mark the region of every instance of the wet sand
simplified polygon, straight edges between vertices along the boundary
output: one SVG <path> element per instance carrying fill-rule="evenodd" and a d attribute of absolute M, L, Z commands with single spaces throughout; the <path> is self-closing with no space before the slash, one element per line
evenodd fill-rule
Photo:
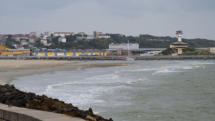
<path fill-rule="evenodd" d="M 10 82 L 10 81 L 14 80 L 18 77 L 31 75 L 38 74 L 42 74 L 47 72 L 62 71 L 70 71 L 76 69 L 80 69 L 94 67 L 99 67 L 118 66 L 126 66 L 129 64 L 123 63 L 122 64 L 116 63 L 110 64 L 101 63 L 95 64 L 90 64 L 86 61 L 64 61 L 46 60 L 0 60 L 0 84 L 9 84 Z"/>

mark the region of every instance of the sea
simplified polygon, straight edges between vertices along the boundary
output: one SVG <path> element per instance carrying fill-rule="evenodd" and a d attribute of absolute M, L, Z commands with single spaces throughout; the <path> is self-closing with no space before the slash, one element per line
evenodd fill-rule
<path fill-rule="evenodd" d="M 114 121 L 215 121 L 215 60 L 183 60 L 179 61 L 173 60 L 163 60 L 161 61 L 156 60 L 152 61 L 130 61 L 128 66 L 106 67 L 100 67 L 90 68 L 68 71 L 61 71 L 23 77 L 18 78 L 12 82 L 18 89 L 29 92 L 33 92 L 40 95 L 44 95 L 64 101 L 67 103 L 71 103 L 81 109 L 86 110 L 91 107 L 95 113 L 105 117 L 106 118 L 113 118 Z M 125 61 L 95 61 L 87 63 L 125 63 Z"/>

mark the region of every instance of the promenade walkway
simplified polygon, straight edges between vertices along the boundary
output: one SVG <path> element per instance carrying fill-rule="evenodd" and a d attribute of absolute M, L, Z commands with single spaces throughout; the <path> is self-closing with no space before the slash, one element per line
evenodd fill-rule
<path fill-rule="evenodd" d="M 71 117 L 61 114 L 53 113 L 49 112 L 34 110 L 30 109 L 20 108 L 11 106 L 3 105 L 5 104 L 0 104 L 0 121 L 86 121 L 78 118 L 75 118 Z"/>
<path fill-rule="evenodd" d="M 74 57 L 66 56 L 59 56 L 47 57 L 33 56 L 15 57 L 8 57 L 0 56 L 0 60 L 7 60 L 11 59 L 12 60 L 127 60 L 127 56 L 78 56 Z M 215 59 L 215 55 L 182 55 L 180 56 L 130 56 L 130 58 L 133 58 L 135 60 L 180 60 L 201 59 L 201 60 L 208 59 Z"/>

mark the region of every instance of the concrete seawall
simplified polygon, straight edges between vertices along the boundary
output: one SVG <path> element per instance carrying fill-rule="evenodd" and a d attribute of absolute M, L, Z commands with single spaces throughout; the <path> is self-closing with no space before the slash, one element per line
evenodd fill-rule
<path fill-rule="evenodd" d="M 4 59 L 19 60 L 126 60 L 127 57 L 125 56 L 84 56 L 72 57 L 64 56 L 50 57 L 46 57 L 32 56 L 16 57 L 4 57 L 0 56 L 0 59 Z M 201 55 L 191 56 L 188 55 L 184 56 L 130 56 L 136 60 L 178 60 L 195 59 L 215 59 L 215 55 Z"/>
<path fill-rule="evenodd" d="M 8 107 L 7 105 L 1 104 L 0 105 L 0 121 L 84 121 L 84 120 L 67 116 L 62 114 L 58 114 L 49 112 L 35 110 L 22 108 L 14 107 Z"/>
<path fill-rule="evenodd" d="M 204 60 L 211 59 L 215 59 L 215 55 L 185 55 L 181 56 L 147 56 L 149 57 L 145 56 L 140 57 L 142 56 L 137 56 L 136 55 L 135 60 L 193 60 L 191 59 L 198 60 Z"/>

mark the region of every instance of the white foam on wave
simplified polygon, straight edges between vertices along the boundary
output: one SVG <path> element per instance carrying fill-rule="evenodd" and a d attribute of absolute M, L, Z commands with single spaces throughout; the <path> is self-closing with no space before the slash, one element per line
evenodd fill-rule
<path fill-rule="evenodd" d="M 207 62 L 177 62 L 173 63 L 172 60 L 170 64 L 160 64 L 159 62 L 147 65 L 129 66 L 131 67 L 108 68 L 105 70 L 102 68 L 89 69 L 83 70 L 76 72 L 77 71 L 71 72 L 55 72 L 57 73 L 47 75 L 47 74 L 43 75 L 39 80 L 37 76 L 25 80 L 24 82 L 20 81 L 14 82 L 20 86 L 19 88 L 25 89 L 27 91 L 31 91 L 32 85 L 36 88 L 32 91 L 38 90 L 36 92 L 40 94 L 45 94 L 51 97 L 59 99 L 68 103 L 71 103 L 84 109 L 92 106 L 93 105 L 108 105 L 104 97 L 100 98 L 109 94 L 109 96 L 113 94 L 119 90 L 132 90 L 137 89 L 139 84 L 145 84 L 140 88 L 150 88 L 154 84 L 162 83 L 161 80 L 155 80 L 154 82 L 149 73 L 160 76 L 162 74 L 168 74 L 177 73 L 185 71 L 188 71 L 192 69 L 200 68 L 203 64 L 214 64 Z M 121 102 L 119 103 L 115 103 L 117 107 L 117 105 L 127 105 L 127 102 Z M 113 102 L 118 100 L 110 99 Z"/>
<path fill-rule="evenodd" d="M 116 74 L 105 74 L 101 75 L 95 75 L 97 76 L 92 75 L 91 77 L 86 77 L 81 80 L 76 80 L 75 82 L 75 80 L 67 82 L 54 84 L 51 84 L 46 87 L 45 92 L 51 91 L 52 89 L 61 88 L 65 86 L 72 85 L 90 85 L 103 84 L 114 83 L 119 82 L 116 80 L 119 80 L 119 76 Z M 67 81 L 69 80 L 64 80 Z"/>
<path fill-rule="evenodd" d="M 151 74 L 153 75 L 160 74 L 164 73 L 162 74 L 168 73 L 172 73 L 181 72 L 183 71 L 178 71 L 170 69 L 162 69 L 157 71 L 153 73 Z"/>
<path fill-rule="evenodd" d="M 176 73 L 182 72 L 186 70 L 190 70 L 198 67 L 191 65 L 192 66 L 188 65 L 184 65 L 180 64 L 178 65 L 170 65 L 158 68 L 158 70 L 157 70 L 153 73 L 152 74 L 152 75 L 161 74 Z"/>
<path fill-rule="evenodd" d="M 132 69 L 128 70 L 122 70 L 125 72 L 140 72 L 151 71 L 158 70 L 158 68 L 143 68 L 141 69 L 134 69 L 130 70 Z"/>
<path fill-rule="evenodd" d="M 125 81 L 125 84 L 128 85 L 132 85 L 140 82 L 144 82 L 148 80 L 145 78 L 139 78 L 137 79 L 130 79 L 127 81 Z"/>
<path fill-rule="evenodd" d="M 91 106 L 89 105 L 97 104 L 101 104 L 105 102 L 106 101 L 100 98 L 99 97 L 105 94 L 115 93 L 113 92 L 118 89 L 126 88 L 129 86 L 124 84 L 128 82 L 126 81 L 128 79 L 120 77 L 120 76 L 114 73 L 108 73 L 106 74 L 96 75 L 91 75 L 90 77 L 85 75 L 86 77 L 79 81 L 77 80 L 73 80 L 68 82 L 64 82 L 55 84 L 50 84 L 48 85 L 43 93 L 47 95 L 52 97 L 57 98 L 64 101 L 68 103 L 72 103 L 75 105 L 85 108 Z M 64 80 L 67 81 L 69 80 Z"/>
<path fill-rule="evenodd" d="M 72 103 L 75 105 L 80 107 L 84 109 L 85 108 L 91 107 L 93 105 L 102 105 L 108 103 L 103 99 L 99 97 L 107 94 L 114 93 L 115 90 L 120 89 L 127 88 L 127 87 L 123 85 L 113 86 L 114 85 L 106 86 L 100 86 L 94 85 L 88 86 L 84 86 L 78 85 L 80 86 L 74 86 L 70 88 L 69 87 L 65 87 L 55 88 L 52 86 L 52 89 L 45 93 L 47 94 L 47 95 L 52 97 L 57 98 L 66 102 L 67 103 Z M 70 86 L 72 85 L 68 85 L 66 86 Z"/>
<path fill-rule="evenodd" d="M 152 71 L 154 75 L 155 74 L 164 73 L 168 73 L 183 72 L 185 70 L 189 70 L 201 67 L 202 63 L 203 62 L 199 63 L 201 62 L 185 62 L 177 61 L 174 63 L 159 63 L 153 65 L 156 67 L 149 67 L 145 66 L 141 68 L 139 66 L 136 70 L 136 67 L 135 69 L 121 70 L 124 72 L 147 72 Z M 208 63 L 204 62 L 204 64 L 215 64 L 213 63 Z M 176 63 L 178 64 L 175 64 Z"/>
<path fill-rule="evenodd" d="M 85 78 L 85 80 L 89 81 L 93 81 L 95 83 L 111 83 L 118 82 L 119 78 L 119 75 L 115 73 L 110 73 L 110 74 L 96 75 L 94 75 L 90 77 Z"/>
<path fill-rule="evenodd" d="M 130 72 L 154 71 L 155 72 L 151 74 L 153 75 L 160 74 L 164 74 L 181 72 L 184 70 L 188 70 L 201 67 L 199 64 L 202 64 L 202 62 L 193 62 L 191 63 L 180 63 L 177 65 L 170 64 L 166 66 L 154 68 L 143 68 L 124 70 L 115 70 L 114 73 L 110 73 L 98 75 L 92 75 L 83 79 L 79 81 L 65 82 L 66 83 L 52 84 L 47 86 L 45 90 L 45 93 L 49 92 L 53 90 L 53 88 L 61 88 L 65 86 L 72 85 L 77 85 L 75 86 L 84 85 L 96 85 L 101 84 L 99 85 L 108 84 L 122 84 L 131 85 L 147 79 L 130 79 L 127 77 L 123 77 L 125 78 L 118 76 L 121 74 L 119 73 Z M 215 64 L 213 63 L 206 63 L 209 64 Z M 204 64 L 206 64 L 205 61 Z"/>
<path fill-rule="evenodd" d="M 73 103 L 75 105 L 80 106 L 84 106 L 88 107 L 85 105 L 94 104 L 103 103 L 103 100 L 96 97 L 100 96 L 100 93 L 102 93 L 106 92 L 105 88 L 101 87 L 91 86 L 74 86 L 62 84 L 58 84 L 57 86 L 61 85 L 60 86 L 62 87 L 55 88 L 56 85 L 51 85 L 48 86 L 46 91 L 45 94 L 52 97 L 57 98 L 66 102 L 67 103 Z M 65 87 L 66 86 L 68 87 Z"/>
<path fill-rule="evenodd" d="M 193 69 L 193 67 L 191 66 L 184 66 L 180 68 L 183 68 L 181 69 L 188 70 Z"/>
<path fill-rule="evenodd" d="M 51 92 L 52 90 L 58 87 L 62 87 L 63 86 L 73 84 L 71 83 L 59 83 L 57 84 L 53 84 L 47 85 L 47 86 L 44 92 L 45 93 Z"/>
<path fill-rule="evenodd" d="M 215 64 L 215 63 L 211 62 L 201 62 L 197 61 L 191 62 L 187 61 L 189 62 L 184 61 L 186 62 L 179 62 L 176 64 L 172 63 L 174 64 L 168 64 L 164 66 L 162 66 L 156 70 L 154 71 L 156 72 L 152 73 L 153 75 L 160 74 L 164 74 L 173 73 L 182 72 L 186 70 L 190 70 L 200 68 L 204 68 L 207 66 L 205 65 L 211 64 Z"/>

